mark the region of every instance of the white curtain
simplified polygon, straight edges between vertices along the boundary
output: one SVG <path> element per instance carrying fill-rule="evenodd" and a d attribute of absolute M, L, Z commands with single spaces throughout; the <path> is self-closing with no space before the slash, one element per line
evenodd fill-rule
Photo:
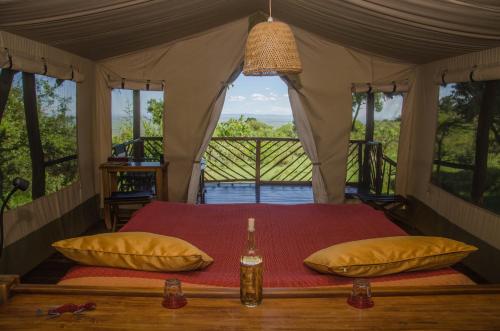
<path fill-rule="evenodd" d="M 193 165 L 192 172 L 189 184 L 187 202 L 190 203 L 196 203 L 199 186 L 201 171 L 201 160 L 207 148 L 217 124 L 224 104 L 227 89 L 225 86 L 213 104 L 212 110 L 207 130 L 203 139 L 202 144 L 197 154 Z"/>
<path fill-rule="evenodd" d="M 303 108 L 299 92 L 289 84 L 288 94 L 297 131 L 299 139 L 303 147 L 305 152 L 313 164 L 312 171 L 312 184 L 314 199 L 316 203 L 328 203 L 328 197 L 323 177 L 321 173 L 319 160 L 311 126 Z"/>
<path fill-rule="evenodd" d="M 242 67 L 241 65 L 237 70 L 233 72 L 228 80 L 224 85 L 220 92 L 211 106 L 212 108 L 208 125 L 202 143 L 194 161 L 188 189 L 187 203 L 196 203 L 197 195 L 199 189 L 199 185 L 201 172 L 201 160 L 206 150 L 215 130 L 223 108 L 227 89 L 237 78 L 242 73 Z"/>

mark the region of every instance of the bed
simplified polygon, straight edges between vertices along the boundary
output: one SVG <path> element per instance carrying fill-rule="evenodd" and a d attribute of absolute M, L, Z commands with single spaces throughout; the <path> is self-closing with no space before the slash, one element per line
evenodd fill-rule
<path fill-rule="evenodd" d="M 306 267 L 302 261 L 313 252 L 337 243 L 379 237 L 407 235 L 404 231 L 387 219 L 383 213 L 363 204 L 330 205 L 324 204 L 293 205 L 289 206 L 261 204 L 217 205 L 193 205 L 155 201 L 136 212 L 128 223 L 119 231 L 143 231 L 178 237 L 188 241 L 195 245 L 214 258 L 214 263 L 204 270 L 179 273 L 163 273 L 88 266 L 77 266 L 71 269 L 58 284 L 65 286 L 109 286 L 132 287 L 162 287 L 166 278 L 179 278 L 183 283 L 184 288 L 211 288 L 216 287 L 235 288 L 239 286 L 239 258 L 244 250 L 246 239 L 246 225 L 248 217 L 254 217 L 256 221 L 257 245 L 264 259 L 264 288 L 325 288 L 351 286 L 352 278 L 321 274 Z M 440 270 L 403 273 L 389 276 L 371 278 L 372 286 L 413 286 L 446 285 L 470 285 L 475 284 L 469 278 L 449 267 Z"/>

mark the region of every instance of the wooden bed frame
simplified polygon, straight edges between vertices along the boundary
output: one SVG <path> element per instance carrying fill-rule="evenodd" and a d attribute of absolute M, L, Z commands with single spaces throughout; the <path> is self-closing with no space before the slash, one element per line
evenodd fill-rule
<path fill-rule="evenodd" d="M 0 330 L 51 330 L 62 328 L 73 330 L 211 330 L 215 329 L 234 330 L 374 330 L 500 330 L 500 285 L 449 286 L 429 287 L 381 287 L 373 290 L 375 306 L 369 309 L 361 310 L 350 307 L 346 302 L 349 288 L 323 289 L 265 289 L 263 304 L 256 308 L 246 308 L 239 303 L 239 290 L 234 288 L 189 288 L 183 289 L 189 301 L 187 306 L 178 310 L 165 309 L 161 305 L 163 288 L 128 288 L 20 284 L 18 276 L 0 276 L 0 324 Z M 49 319 L 44 316 L 36 316 L 35 311 L 39 308 L 44 310 L 67 303 L 80 303 L 95 302 L 98 309 L 79 315 L 67 313 L 57 318 Z"/>

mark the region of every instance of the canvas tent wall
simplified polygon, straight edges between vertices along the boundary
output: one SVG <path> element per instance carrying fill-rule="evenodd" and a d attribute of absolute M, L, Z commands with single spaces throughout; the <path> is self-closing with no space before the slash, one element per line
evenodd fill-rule
<path fill-rule="evenodd" d="M 49 247 L 52 241 L 78 234 L 87 229 L 97 216 L 97 203 L 94 182 L 95 173 L 92 142 L 94 138 L 95 80 L 95 64 L 91 61 L 47 45 L 24 38 L 4 31 L 0 31 L 0 54 L 3 55 L 2 67 L 9 67 L 7 52 L 17 63 L 15 69 L 20 71 L 24 70 L 33 72 L 33 68 L 43 68 L 43 63 L 47 62 L 47 69 L 53 62 L 62 68 L 69 69 L 72 65 L 80 74 L 77 90 L 78 154 L 79 179 L 64 189 L 37 199 L 30 203 L 15 209 L 6 212 L 4 216 L 5 240 L 4 244 L 6 248 L 0 263 L 0 273 L 13 272 L 24 273 L 54 252 Z M 60 78 L 71 78 L 62 69 L 53 75 L 61 74 Z"/>
<path fill-rule="evenodd" d="M 86 78 L 78 86 L 78 129 L 80 181 L 63 190 L 8 213 L 8 243 L 11 247 L 37 233 L 47 247 L 53 237 L 40 230 L 81 207 L 100 192 L 98 165 L 109 156 L 111 144 L 110 88 L 123 78 L 139 83 L 148 81 L 165 82 L 165 154 L 171 162 L 169 174 L 169 193 L 172 200 L 184 202 L 193 163 L 208 125 L 214 100 L 241 61 L 248 28 L 248 16 L 258 11 L 266 11 L 267 1 L 180 0 L 162 1 L 135 0 L 73 1 L 48 0 L 4 3 L 0 5 L 0 46 L 37 58 L 44 57 L 78 67 Z M 305 70 L 298 78 L 290 80 L 299 93 L 299 104 L 311 125 L 329 201 L 342 202 L 345 177 L 345 164 L 351 116 L 351 83 L 387 84 L 391 82 L 408 80 L 409 92 L 404 105 L 398 161 L 397 192 L 414 195 L 430 205 L 452 221 L 495 246 L 500 248 L 500 218 L 449 195 L 429 183 L 437 105 L 436 87 L 433 76 L 438 69 L 500 63 L 500 45 L 500 8 L 491 1 L 458 1 L 334 0 L 274 0 L 273 6 L 274 17 L 292 24 Z M 66 228 L 84 229 L 87 222 L 70 216 L 59 227 L 64 235 L 69 234 Z M 28 269 L 29 262 L 20 269 L 7 269 L 11 272 Z M 457 57 L 450 57 L 486 49 L 490 50 Z"/>
<path fill-rule="evenodd" d="M 186 201 L 188 185 L 192 166 L 206 130 L 215 97 L 226 84 L 231 74 L 241 64 L 248 27 L 248 18 L 221 26 L 207 33 L 172 44 L 167 44 L 98 62 L 98 77 L 105 80 L 112 76 L 140 79 L 164 80 L 166 88 L 165 105 L 165 153 L 169 161 L 169 199 L 173 201 Z M 299 80 L 296 84 L 301 96 L 301 104 L 311 124 L 319 156 L 320 166 L 326 185 L 330 202 L 343 202 L 348 143 L 351 120 L 351 82 L 388 82 L 407 79 L 411 72 L 412 65 L 365 54 L 334 44 L 296 27 L 295 33 L 304 68 Z M 100 90 L 98 96 L 98 113 L 101 117 L 99 122 L 107 130 L 97 130 L 103 135 L 99 137 L 101 151 L 97 159 L 100 163 L 108 157 L 111 144 L 110 120 L 111 116 L 109 102 L 99 102 L 110 97 L 110 90 Z"/>
<path fill-rule="evenodd" d="M 398 181 L 400 192 L 413 195 L 430 206 L 439 213 L 464 229 L 487 242 L 500 250 L 500 217 L 495 214 L 459 198 L 432 184 L 430 180 L 434 154 L 434 143 L 437 120 L 439 84 L 436 78 L 445 70 L 451 73 L 459 73 L 467 78 L 459 81 L 469 81 L 470 71 L 477 70 L 489 73 L 483 76 L 489 79 L 500 79 L 500 47 L 488 50 L 441 60 L 417 67 L 415 84 L 409 97 L 409 113 L 405 114 L 408 118 L 405 122 L 404 132 L 405 138 L 399 142 L 404 144 L 405 157 L 409 163 L 398 176 Z"/>

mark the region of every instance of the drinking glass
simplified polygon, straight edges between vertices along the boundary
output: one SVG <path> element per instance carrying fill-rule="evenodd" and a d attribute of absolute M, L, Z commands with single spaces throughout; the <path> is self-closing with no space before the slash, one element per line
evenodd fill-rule
<path fill-rule="evenodd" d="M 168 279 L 165 281 L 164 294 L 164 299 L 162 304 L 165 308 L 174 309 L 181 308 L 187 304 L 187 300 L 182 292 L 181 283 L 178 279 Z"/>
<path fill-rule="evenodd" d="M 354 279 L 352 291 L 350 295 L 347 300 L 348 304 L 356 308 L 363 309 L 373 307 L 374 303 L 371 297 L 371 287 L 370 283 L 367 279 L 363 279 L 359 278 L 360 279 Z"/>

